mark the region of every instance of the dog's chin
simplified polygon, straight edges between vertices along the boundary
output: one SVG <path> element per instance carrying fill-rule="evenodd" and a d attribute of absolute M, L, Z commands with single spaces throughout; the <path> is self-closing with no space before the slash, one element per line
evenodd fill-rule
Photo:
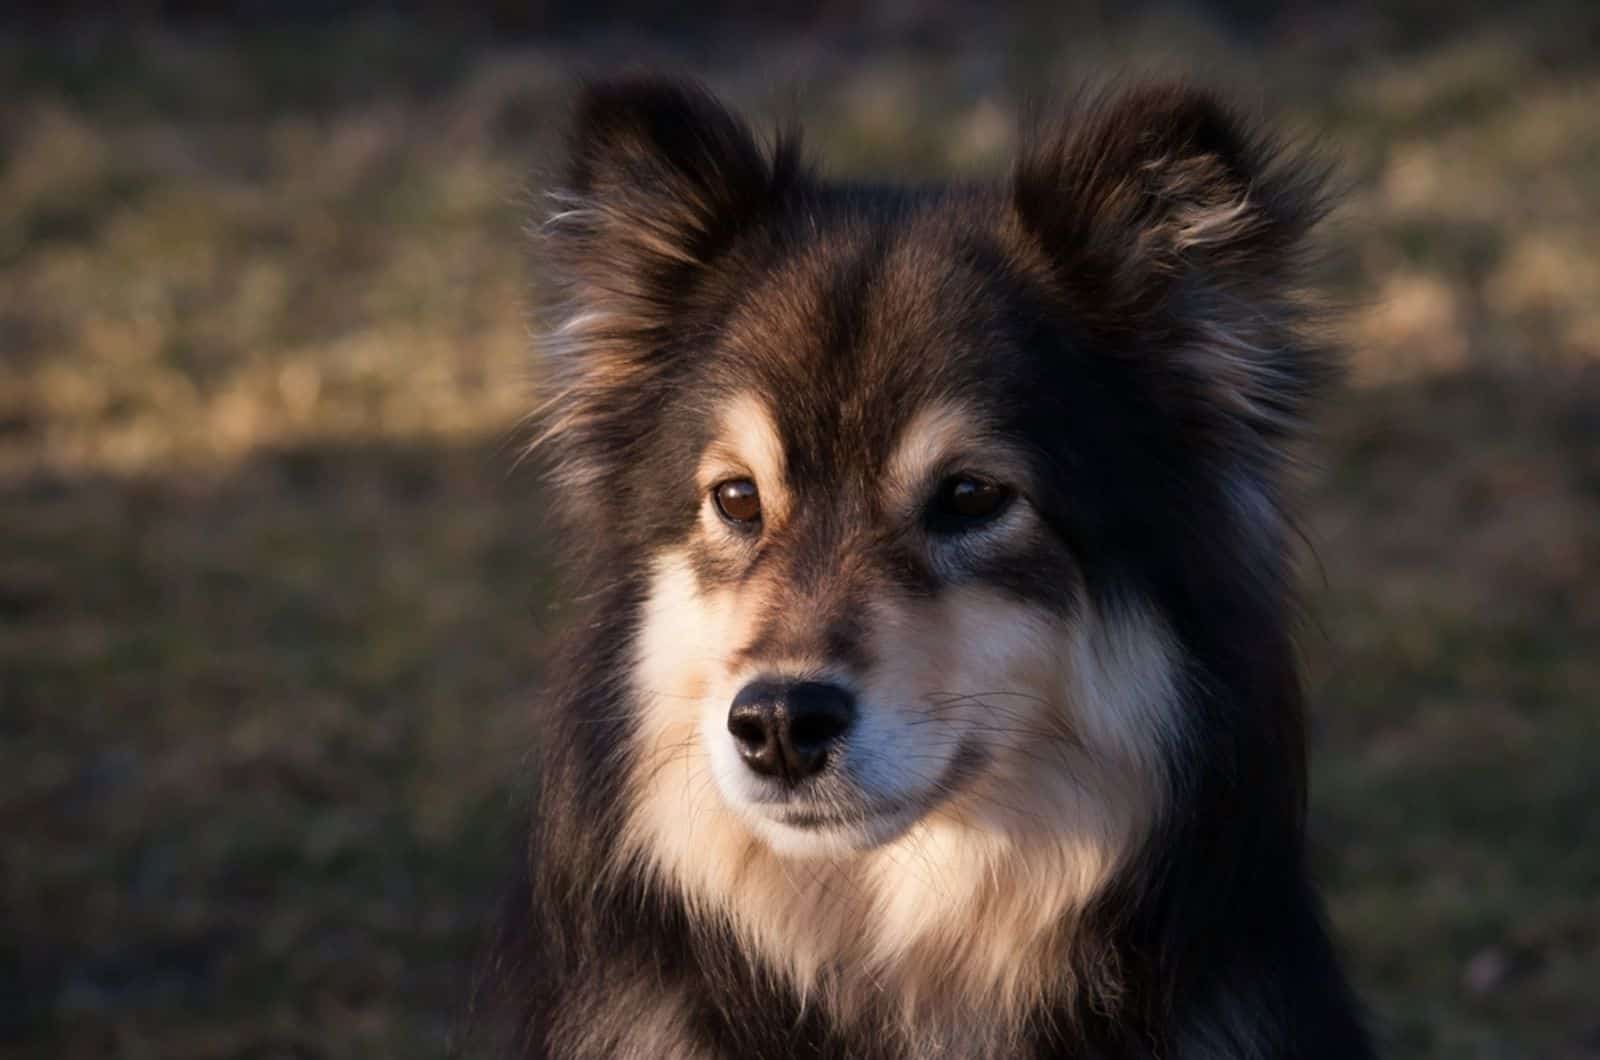
<path fill-rule="evenodd" d="M 902 803 L 881 812 L 866 812 L 843 817 L 813 813 L 791 806 L 781 808 L 751 807 L 743 815 L 755 836 L 780 857 L 798 859 L 837 858 L 860 854 L 892 842 L 912 827 L 924 814 L 921 808 Z"/>

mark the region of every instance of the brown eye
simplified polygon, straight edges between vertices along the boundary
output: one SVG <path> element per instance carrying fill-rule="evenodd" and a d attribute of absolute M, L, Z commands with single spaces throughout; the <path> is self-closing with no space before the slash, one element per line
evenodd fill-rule
<path fill-rule="evenodd" d="M 940 533 L 958 533 L 994 519 L 1003 512 L 1012 498 L 1011 490 L 1001 484 L 971 476 L 958 475 L 946 479 L 940 486 L 929 512 L 930 529 Z"/>
<path fill-rule="evenodd" d="M 748 479 L 734 479 L 722 483 L 713 488 L 713 498 L 719 512 L 725 520 L 737 524 L 749 524 L 757 522 L 762 514 L 759 493 L 754 482 Z"/>

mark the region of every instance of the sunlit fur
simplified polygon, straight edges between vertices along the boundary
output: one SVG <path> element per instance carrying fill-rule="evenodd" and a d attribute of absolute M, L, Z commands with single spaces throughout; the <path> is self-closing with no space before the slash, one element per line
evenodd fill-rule
<path fill-rule="evenodd" d="M 592 86 L 578 106 L 570 171 L 540 237 L 551 285 L 543 350 L 551 389 L 540 440 L 567 533 L 577 620 L 554 672 L 538 756 L 539 788 L 526 864 L 479 996 L 473 1047 L 538 1058 L 941 1060 L 1288 1057 L 1358 1059 L 1372 1055 L 1304 869 L 1303 737 L 1293 651 L 1286 470 L 1328 361 L 1306 337 L 1295 269 L 1320 204 L 1317 173 L 1200 90 L 1149 85 L 1084 101 L 1037 128 L 1004 186 L 905 191 L 828 183 L 811 174 L 788 137 L 764 151 L 741 122 L 695 87 L 649 79 Z M 749 768 L 729 731 L 730 703 L 753 681 L 824 681 L 853 696 L 854 716 L 820 771 L 791 786 Z M 946 484 L 967 478 L 999 485 L 1000 503 L 979 518 L 941 509 Z M 760 517 L 734 522 L 716 506 L 716 487 L 735 479 L 756 485 Z"/>
<path fill-rule="evenodd" d="M 1148 615 L 1085 615 L 1068 622 L 976 588 L 934 602 L 882 601 L 868 619 L 885 665 L 851 678 L 863 690 L 869 721 L 853 741 L 868 744 L 890 774 L 909 759 L 909 774 L 888 779 L 914 807 L 877 831 L 817 838 L 750 815 L 717 772 L 738 770 L 723 720 L 747 667 L 732 663 L 728 648 L 745 640 L 761 598 L 732 591 L 702 595 L 687 561 L 669 554 L 657 563 L 641 630 L 636 678 L 642 703 L 632 797 L 637 800 L 620 869 L 645 863 L 688 897 L 701 915 L 725 918 L 802 992 L 826 995 L 827 1003 L 848 1010 L 853 997 L 897 996 L 908 1030 L 943 1041 L 982 1018 L 984 1031 L 1021 1024 L 1022 1010 L 1070 970 L 1071 914 L 1089 901 L 1134 848 L 1159 806 L 1159 742 L 1176 734 L 1170 650 L 1160 623 Z M 954 791 L 926 787 L 964 739 L 983 748 L 981 775 Z M 798 660 L 794 671 L 814 673 L 815 661 Z M 1115 991 L 1114 975 L 1092 987 Z"/>

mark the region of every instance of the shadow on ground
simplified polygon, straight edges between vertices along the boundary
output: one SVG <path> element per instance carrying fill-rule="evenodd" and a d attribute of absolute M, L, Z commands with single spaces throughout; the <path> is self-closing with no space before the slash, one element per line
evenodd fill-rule
<path fill-rule="evenodd" d="M 5 540 L 0 547 L 1 768 L 6 942 L 0 953 L 0 1047 L 70 1056 L 439 1055 L 466 965 L 513 842 L 508 828 L 523 757 L 532 737 L 524 720 L 553 615 L 541 501 L 530 477 L 511 478 L 499 437 L 481 444 L 312 446 L 261 452 L 217 477 L 33 477 L 0 485 Z"/>

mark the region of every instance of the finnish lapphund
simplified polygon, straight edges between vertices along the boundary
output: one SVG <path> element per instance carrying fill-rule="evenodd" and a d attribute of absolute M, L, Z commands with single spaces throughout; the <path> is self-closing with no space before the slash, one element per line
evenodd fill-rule
<path fill-rule="evenodd" d="M 554 671 L 536 757 L 538 789 L 524 869 L 478 998 L 474 1055 L 655 1060 L 1368 1058 L 1373 1050 L 1307 874 L 1302 693 L 1297 675 L 1290 471 L 1308 409 L 1331 369 L 1301 291 L 1308 232 L 1324 209 L 1323 170 L 1201 90 L 1182 84 L 1130 84 L 1066 106 L 1026 134 L 1008 178 L 995 183 L 900 187 L 822 179 L 786 134 L 766 143 L 697 86 L 637 76 L 587 87 L 577 107 L 568 167 L 540 229 L 547 318 L 539 342 L 552 389 L 541 425 L 577 614 Z"/>

